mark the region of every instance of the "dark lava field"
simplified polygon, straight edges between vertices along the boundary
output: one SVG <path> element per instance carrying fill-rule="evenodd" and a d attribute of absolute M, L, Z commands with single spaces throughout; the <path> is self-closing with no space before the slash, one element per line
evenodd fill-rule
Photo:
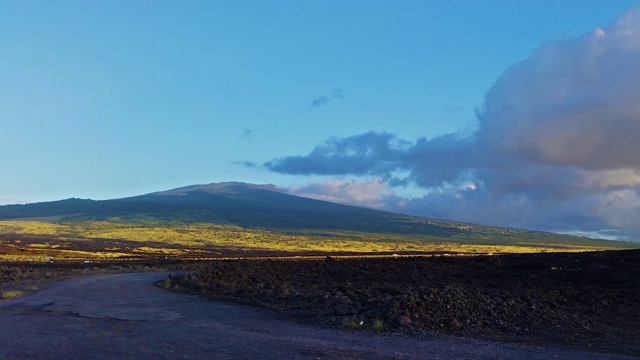
<path fill-rule="evenodd" d="M 172 287 L 213 298 L 230 300 L 267 307 L 286 313 L 302 321 L 369 331 L 384 331 L 411 334 L 432 332 L 494 340 L 640 355 L 640 250 L 583 253 L 520 254 L 455 258 L 443 257 L 335 260 L 329 257 L 324 261 L 225 261 L 204 263 L 197 272 L 171 278 Z"/>

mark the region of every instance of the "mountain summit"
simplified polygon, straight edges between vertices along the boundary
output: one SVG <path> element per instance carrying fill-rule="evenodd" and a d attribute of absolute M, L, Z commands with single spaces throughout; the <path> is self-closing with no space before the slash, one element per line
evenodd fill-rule
<path fill-rule="evenodd" d="M 264 190 L 285 193 L 279 188 L 272 184 L 259 185 L 241 182 L 223 182 L 219 183 L 192 185 L 169 190 L 151 193 L 146 195 L 186 195 L 191 192 L 198 191 L 216 195 L 217 194 L 241 194 L 248 191 L 255 190 Z"/>

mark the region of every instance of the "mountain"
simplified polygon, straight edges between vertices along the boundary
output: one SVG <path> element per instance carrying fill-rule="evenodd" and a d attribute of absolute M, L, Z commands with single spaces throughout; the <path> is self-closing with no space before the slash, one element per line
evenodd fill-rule
<path fill-rule="evenodd" d="M 234 182 L 195 185 L 137 196 L 119 199 L 97 201 L 72 198 L 58 201 L 18 205 L 0 206 L 0 219 L 13 219 L 55 216 L 67 221 L 82 220 L 104 220 L 112 218 L 133 219 L 142 215 L 163 221 L 196 222 L 206 222 L 230 224 L 251 228 L 296 229 L 327 229 L 387 232 L 408 231 L 398 226 L 409 226 L 411 217 L 364 208 L 344 205 L 289 195 L 272 185 L 258 185 Z"/>
<path fill-rule="evenodd" d="M 100 201 L 77 199 L 19 205 L 0 206 L 0 219 L 15 219 L 41 217 L 54 217 L 63 222 L 101 220 L 133 222 L 142 220 L 169 223 L 214 223 L 240 226 L 246 228 L 257 228 L 288 231 L 313 230 L 359 231 L 372 233 L 411 234 L 450 238 L 462 238 L 472 236 L 492 237 L 498 235 L 502 238 L 512 236 L 543 239 L 561 236 L 548 233 L 474 225 L 409 216 L 370 209 L 333 203 L 286 194 L 273 185 L 258 185 L 235 182 L 194 185 L 132 197 Z"/>

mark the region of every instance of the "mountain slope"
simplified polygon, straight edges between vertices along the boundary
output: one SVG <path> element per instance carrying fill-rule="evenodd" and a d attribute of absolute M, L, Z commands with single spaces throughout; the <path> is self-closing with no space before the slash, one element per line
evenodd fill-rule
<path fill-rule="evenodd" d="M 0 219 L 15 219 L 31 217 L 60 216 L 71 218 L 81 216 L 89 218 L 102 219 L 109 217 L 124 217 L 139 214 L 157 215 L 169 219 L 182 220 L 240 222 L 246 225 L 261 223 L 261 219 L 289 221 L 309 221 L 311 215 L 323 215 L 335 218 L 352 215 L 375 217 L 393 216 L 393 214 L 362 208 L 337 204 L 294 196 L 283 193 L 273 186 L 238 183 L 217 183 L 219 184 L 197 185 L 126 198 L 98 201 L 71 198 L 65 200 L 19 205 L 0 206 Z"/>
<path fill-rule="evenodd" d="M 161 221 L 175 221 L 188 223 L 205 222 L 232 224 L 249 228 L 346 230 L 376 232 L 403 233 L 426 233 L 444 235 L 459 232 L 458 226 L 451 227 L 453 223 L 428 221 L 423 219 L 364 208 L 344 205 L 290 195 L 283 192 L 271 185 L 257 185 L 231 182 L 203 185 L 195 185 L 159 192 L 126 198 L 100 201 L 71 199 L 42 203 L 0 206 L 0 219 L 13 219 L 56 216 L 66 220 L 104 220 L 112 218 L 134 219 L 142 215 Z"/>
<path fill-rule="evenodd" d="M 428 219 L 333 203 L 286 194 L 272 185 L 257 185 L 233 182 L 190 186 L 126 198 L 100 201 L 73 199 L 33 204 L 0 206 L 0 219 L 16 219 L 36 217 L 58 217 L 60 221 L 73 221 L 104 220 L 126 222 L 134 222 L 142 219 L 165 223 L 207 223 L 237 225 L 246 228 L 257 228 L 284 231 L 352 231 L 375 233 L 425 235 L 440 238 L 467 240 L 474 238 L 493 239 L 526 238 L 539 241 L 561 241 L 569 239 L 573 242 L 580 238 L 541 232 L 500 228 Z"/>

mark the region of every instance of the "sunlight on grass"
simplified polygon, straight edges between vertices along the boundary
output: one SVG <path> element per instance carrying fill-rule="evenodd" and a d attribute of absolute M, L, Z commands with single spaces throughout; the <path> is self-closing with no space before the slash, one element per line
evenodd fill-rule
<path fill-rule="evenodd" d="M 458 238 L 420 235 L 404 235 L 326 230 L 281 232 L 257 229 L 246 229 L 235 226 L 205 223 L 169 225 L 156 222 L 127 223 L 100 221 L 54 223 L 32 220 L 28 221 L 0 221 L 0 234 L 5 234 L 5 239 L 12 234 L 42 236 L 43 242 L 23 246 L 18 241 L 5 245 L 15 248 L 31 249 L 40 252 L 39 257 L 55 256 L 59 258 L 111 258 L 139 254 L 154 254 L 160 256 L 183 255 L 197 256 L 198 250 L 211 248 L 280 251 L 293 253 L 298 252 L 396 253 L 409 252 L 449 252 L 487 254 L 552 252 L 557 251 L 588 251 L 624 248 L 624 243 L 565 237 L 572 242 L 560 243 L 555 238 L 541 239 L 515 238 L 507 228 L 504 236 L 494 233 L 489 236 L 483 233 Z M 76 241 L 87 241 L 93 239 L 107 239 L 139 242 L 140 246 L 128 250 L 105 246 L 102 250 L 83 251 L 61 246 L 60 242 L 66 245 L 69 239 Z M 0 260 L 8 261 L 17 255 L 0 255 Z M 152 247 L 149 242 L 157 243 Z"/>
<path fill-rule="evenodd" d="M 358 321 L 351 320 L 345 319 L 342 323 L 342 327 L 346 329 L 354 330 L 358 330 L 362 329 L 363 325 L 363 321 L 358 322 Z"/>
<path fill-rule="evenodd" d="M 2 292 L 1 297 L 2 299 L 6 299 L 15 297 L 22 296 L 24 293 L 21 291 L 16 290 L 14 291 L 6 291 Z"/>

